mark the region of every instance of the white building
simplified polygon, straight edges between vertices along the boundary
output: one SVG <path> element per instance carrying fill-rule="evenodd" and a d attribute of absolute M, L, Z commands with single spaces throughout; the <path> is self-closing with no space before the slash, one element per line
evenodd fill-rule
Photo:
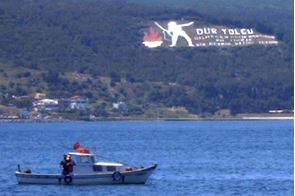
<path fill-rule="evenodd" d="M 73 96 L 75 97 L 71 97 L 70 102 L 70 108 L 73 109 L 84 110 L 88 108 L 89 106 L 89 101 L 86 97 L 86 99 L 81 97 L 82 96 Z"/>
<path fill-rule="evenodd" d="M 117 102 L 119 103 L 113 103 L 113 108 L 117 109 L 121 112 L 127 112 L 128 111 L 128 107 L 127 107 L 126 103 L 122 102 Z"/>
<path fill-rule="evenodd" d="M 54 99 L 42 99 L 34 103 L 35 112 L 36 111 L 57 111 L 58 109 L 58 100 Z"/>

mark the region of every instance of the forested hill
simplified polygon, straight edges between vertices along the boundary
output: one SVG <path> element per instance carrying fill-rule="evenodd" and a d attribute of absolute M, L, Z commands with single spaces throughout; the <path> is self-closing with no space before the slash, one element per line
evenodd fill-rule
<path fill-rule="evenodd" d="M 128 4 L 120 1 L 112 2 L 85 0 L 0 0 L 0 82 L 2 95 L 30 95 L 37 92 L 45 92 L 50 97 L 59 98 L 77 94 L 90 98 L 92 102 L 98 104 L 119 101 L 125 101 L 129 104 L 141 109 L 148 103 L 153 103 L 167 107 L 182 106 L 186 108 L 192 113 L 213 113 L 221 109 L 230 109 L 233 114 L 252 112 L 265 112 L 271 109 L 292 109 L 294 101 L 293 88 L 294 74 L 294 60 L 293 15 L 287 12 L 273 8 L 273 19 L 268 9 L 256 9 L 238 12 L 235 7 L 231 15 L 214 8 L 209 12 L 192 8 L 153 7 L 135 4 Z M 193 48 L 184 47 L 176 48 L 164 48 L 150 49 L 142 45 L 143 35 L 143 29 L 147 27 L 149 21 L 164 21 L 182 19 L 193 21 L 197 24 L 210 25 L 220 25 L 241 28 L 253 28 L 261 33 L 276 36 L 281 44 L 272 46 L 256 45 L 244 47 L 237 47 L 219 48 L 215 47 Z M 84 81 L 76 80 L 69 76 L 72 72 L 89 78 Z M 109 77 L 111 81 L 110 85 L 99 79 Z"/>

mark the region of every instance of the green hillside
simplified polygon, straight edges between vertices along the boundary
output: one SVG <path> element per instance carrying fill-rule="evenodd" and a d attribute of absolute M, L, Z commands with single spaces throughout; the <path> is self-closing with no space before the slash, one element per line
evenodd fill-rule
<path fill-rule="evenodd" d="M 89 0 L 38 0 L 34 1 L 12 0 L 1 0 L 0 5 L 0 90 L 3 105 L 12 102 L 10 96 L 32 95 L 37 92 L 43 92 L 52 98 L 64 98 L 78 94 L 90 98 L 92 105 L 90 113 L 100 115 L 109 112 L 109 105 L 114 102 L 125 101 L 134 115 L 142 115 L 150 112 L 146 105 L 156 105 L 164 108 L 177 107 L 184 107 L 190 114 L 213 114 L 220 109 L 230 109 L 233 114 L 254 112 L 262 113 L 272 109 L 292 109 L 294 102 L 294 60 L 293 15 L 280 9 L 273 8 L 257 9 L 243 9 L 239 12 L 235 8 L 231 13 L 219 11 L 217 7 L 208 13 L 194 8 L 153 7 L 119 2 L 113 3 Z M 197 24 L 220 25 L 241 28 L 254 28 L 259 32 L 276 36 L 282 44 L 270 46 L 256 45 L 244 47 L 219 48 L 215 47 L 195 48 L 165 48 L 149 49 L 142 45 L 143 29 L 147 27 L 148 21 L 160 20 L 178 20 L 182 18 L 193 21 Z M 20 104 L 20 107 L 30 107 L 30 104 Z M 268 9 L 274 9 L 271 14 Z"/>

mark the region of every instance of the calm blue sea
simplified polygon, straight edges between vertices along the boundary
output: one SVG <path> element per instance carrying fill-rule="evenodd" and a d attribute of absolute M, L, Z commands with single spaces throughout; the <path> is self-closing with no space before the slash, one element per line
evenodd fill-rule
<path fill-rule="evenodd" d="M 118 195 L 155 196 L 163 195 L 172 196 L 203 196 L 223 195 L 288 196 L 294 195 L 294 121 L 199 121 L 155 122 L 81 122 L 59 123 L 28 123 L 20 124 L 14 123 L 0 124 L 0 132 L 1 136 L 0 143 L 1 148 L 0 153 L 1 160 L 0 169 L 0 195 L 8 196 L 12 195 L 33 196 L 50 195 L 54 196 L 63 195 L 77 196 L 100 195 L 109 195 L 114 196 Z M 109 161 L 119 161 L 135 166 L 147 166 L 157 163 L 158 167 L 145 185 L 108 185 L 86 186 L 36 185 L 18 185 L 14 173 L 17 169 L 17 164 L 20 164 L 23 170 L 30 168 L 34 172 L 59 173 L 59 164 L 63 155 L 68 152 L 76 141 L 80 141 L 85 146 L 95 150 L 98 155 L 109 158 Z"/>

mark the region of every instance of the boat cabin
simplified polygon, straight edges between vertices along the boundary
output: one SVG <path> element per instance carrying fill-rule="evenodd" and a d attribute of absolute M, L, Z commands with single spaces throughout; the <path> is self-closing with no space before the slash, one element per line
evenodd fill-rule
<path fill-rule="evenodd" d="M 99 172 L 107 172 L 124 171 L 128 171 L 128 168 L 130 171 L 130 167 L 127 167 L 120 163 L 99 162 L 96 162 L 96 159 L 95 154 L 87 153 L 82 153 L 72 152 L 68 154 L 72 156 L 72 160 L 75 161 L 76 165 L 74 167 L 72 174 L 91 174 Z"/>

